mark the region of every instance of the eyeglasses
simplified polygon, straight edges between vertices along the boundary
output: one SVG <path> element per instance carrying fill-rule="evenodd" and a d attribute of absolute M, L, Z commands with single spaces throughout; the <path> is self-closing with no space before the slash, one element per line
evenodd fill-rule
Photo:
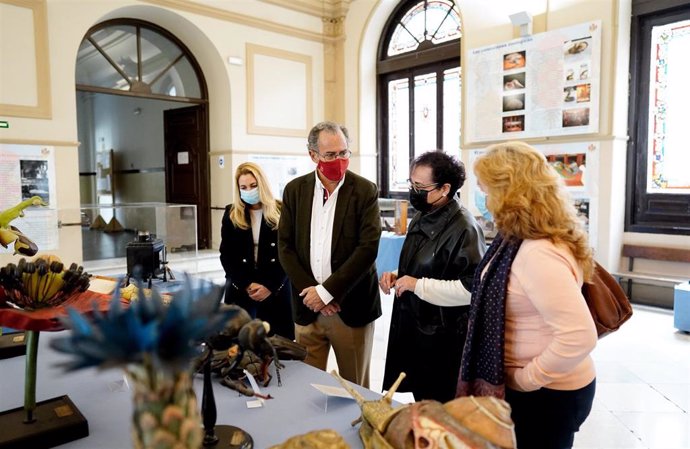
<path fill-rule="evenodd" d="M 430 187 L 434 187 L 428 191 L 432 191 L 438 187 L 438 183 L 423 184 L 419 184 L 412 181 L 412 180 L 408 179 L 407 181 L 409 189 L 413 190 L 417 193 Z"/>
<path fill-rule="evenodd" d="M 332 161 L 336 159 L 336 158 L 341 159 L 349 159 L 353 153 L 349 150 L 345 150 L 338 152 L 329 152 L 322 154 L 312 150 L 316 155 L 326 161 Z"/>

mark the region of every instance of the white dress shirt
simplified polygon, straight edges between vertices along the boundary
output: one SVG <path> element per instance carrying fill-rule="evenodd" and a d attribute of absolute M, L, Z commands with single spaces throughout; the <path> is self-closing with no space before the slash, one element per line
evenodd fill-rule
<path fill-rule="evenodd" d="M 262 222 L 263 212 L 263 208 L 259 209 L 250 209 L 250 215 L 252 231 L 253 240 L 254 256 L 254 260 L 256 266 L 258 263 L 258 254 L 259 244 L 260 230 Z"/>
<path fill-rule="evenodd" d="M 327 304 L 333 300 L 333 296 L 323 287 L 322 283 L 332 274 L 331 267 L 331 252 L 334 218 L 339 189 L 343 185 L 344 177 L 337 185 L 333 192 L 329 195 L 327 200 L 324 202 L 324 187 L 318 176 L 318 174 L 315 170 L 315 175 L 316 179 L 312 207 L 311 223 L 310 254 L 310 264 L 312 273 L 319 284 L 315 287 L 318 294 L 324 304 Z"/>
<path fill-rule="evenodd" d="M 466 289 L 461 280 L 445 280 L 426 278 L 418 278 L 414 290 L 414 294 L 424 301 L 436 306 L 451 307 L 469 305 L 471 301 L 471 292 Z M 398 278 L 398 269 L 391 272 Z"/>

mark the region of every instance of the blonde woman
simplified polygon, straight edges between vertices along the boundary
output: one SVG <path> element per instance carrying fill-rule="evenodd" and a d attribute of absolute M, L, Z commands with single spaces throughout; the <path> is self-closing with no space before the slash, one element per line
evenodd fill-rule
<path fill-rule="evenodd" d="M 291 310 L 291 290 L 286 274 L 280 264 L 278 256 L 277 235 L 281 204 L 273 196 L 265 175 L 257 164 L 249 162 L 238 165 L 234 177 L 235 183 L 234 202 L 226 207 L 222 221 L 221 234 L 220 259 L 226 274 L 226 286 L 225 303 L 236 304 L 246 309 L 252 316 L 270 322 L 271 332 L 294 340 L 294 327 Z"/>
<path fill-rule="evenodd" d="M 518 448 L 536 448 L 559 449 L 572 447 L 575 434 L 590 412 L 595 390 L 595 369 L 590 354 L 597 342 L 597 331 L 581 292 L 581 285 L 591 278 L 593 270 L 592 254 L 586 234 L 560 178 L 541 153 L 525 143 L 511 142 L 491 146 L 476 162 L 474 168 L 480 187 L 487 195 L 487 207 L 494 217 L 499 233 L 477 269 L 473 285 L 468 332 L 462 359 L 457 395 L 493 395 L 505 398 L 511 405 Z"/>

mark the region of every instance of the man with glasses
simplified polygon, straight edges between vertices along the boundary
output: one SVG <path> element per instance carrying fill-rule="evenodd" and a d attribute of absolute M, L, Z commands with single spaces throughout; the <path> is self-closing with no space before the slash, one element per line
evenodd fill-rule
<path fill-rule="evenodd" d="M 326 369 L 330 346 L 334 349 L 340 374 L 346 379 L 365 387 L 369 387 L 369 367 L 373 343 L 374 321 L 382 314 L 375 264 L 381 231 L 378 192 L 375 184 L 347 170 L 351 153 L 348 147 L 348 135 L 346 127 L 327 121 L 318 124 L 310 131 L 307 144 L 309 154 L 316 167 L 315 172 L 294 179 L 285 187 L 279 230 L 279 254 L 281 263 L 292 283 L 292 299 L 296 341 L 307 348 L 308 354 L 305 362 L 322 370 Z"/>

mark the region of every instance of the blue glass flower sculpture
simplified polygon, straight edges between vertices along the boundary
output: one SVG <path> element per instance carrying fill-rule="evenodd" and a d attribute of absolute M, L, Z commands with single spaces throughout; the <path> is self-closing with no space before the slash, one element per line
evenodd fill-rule
<path fill-rule="evenodd" d="M 137 299 L 128 307 L 122 307 L 118 288 L 107 313 L 95 313 L 88 319 L 72 309 L 64 320 L 64 326 L 73 330 L 69 336 L 54 339 L 50 344 L 55 350 L 75 356 L 63 365 L 68 371 L 97 366 L 102 368 L 122 367 L 130 379 L 134 392 L 133 425 L 132 434 L 135 448 L 200 448 L 203 438 L 201 419 L 191 380 L 191 360 L 200 353 L 200 343 L 211 335 L 219 332 L 237 310 L 219 311 L 223 288 L 209 284 L 193 290 L 188 276 L 182 290 L 176 293 L 168 305 L 164 303 L 158 290 L 153 288 L 149 298 L 144 293 L 144 289 L 139 286 Z"/>

